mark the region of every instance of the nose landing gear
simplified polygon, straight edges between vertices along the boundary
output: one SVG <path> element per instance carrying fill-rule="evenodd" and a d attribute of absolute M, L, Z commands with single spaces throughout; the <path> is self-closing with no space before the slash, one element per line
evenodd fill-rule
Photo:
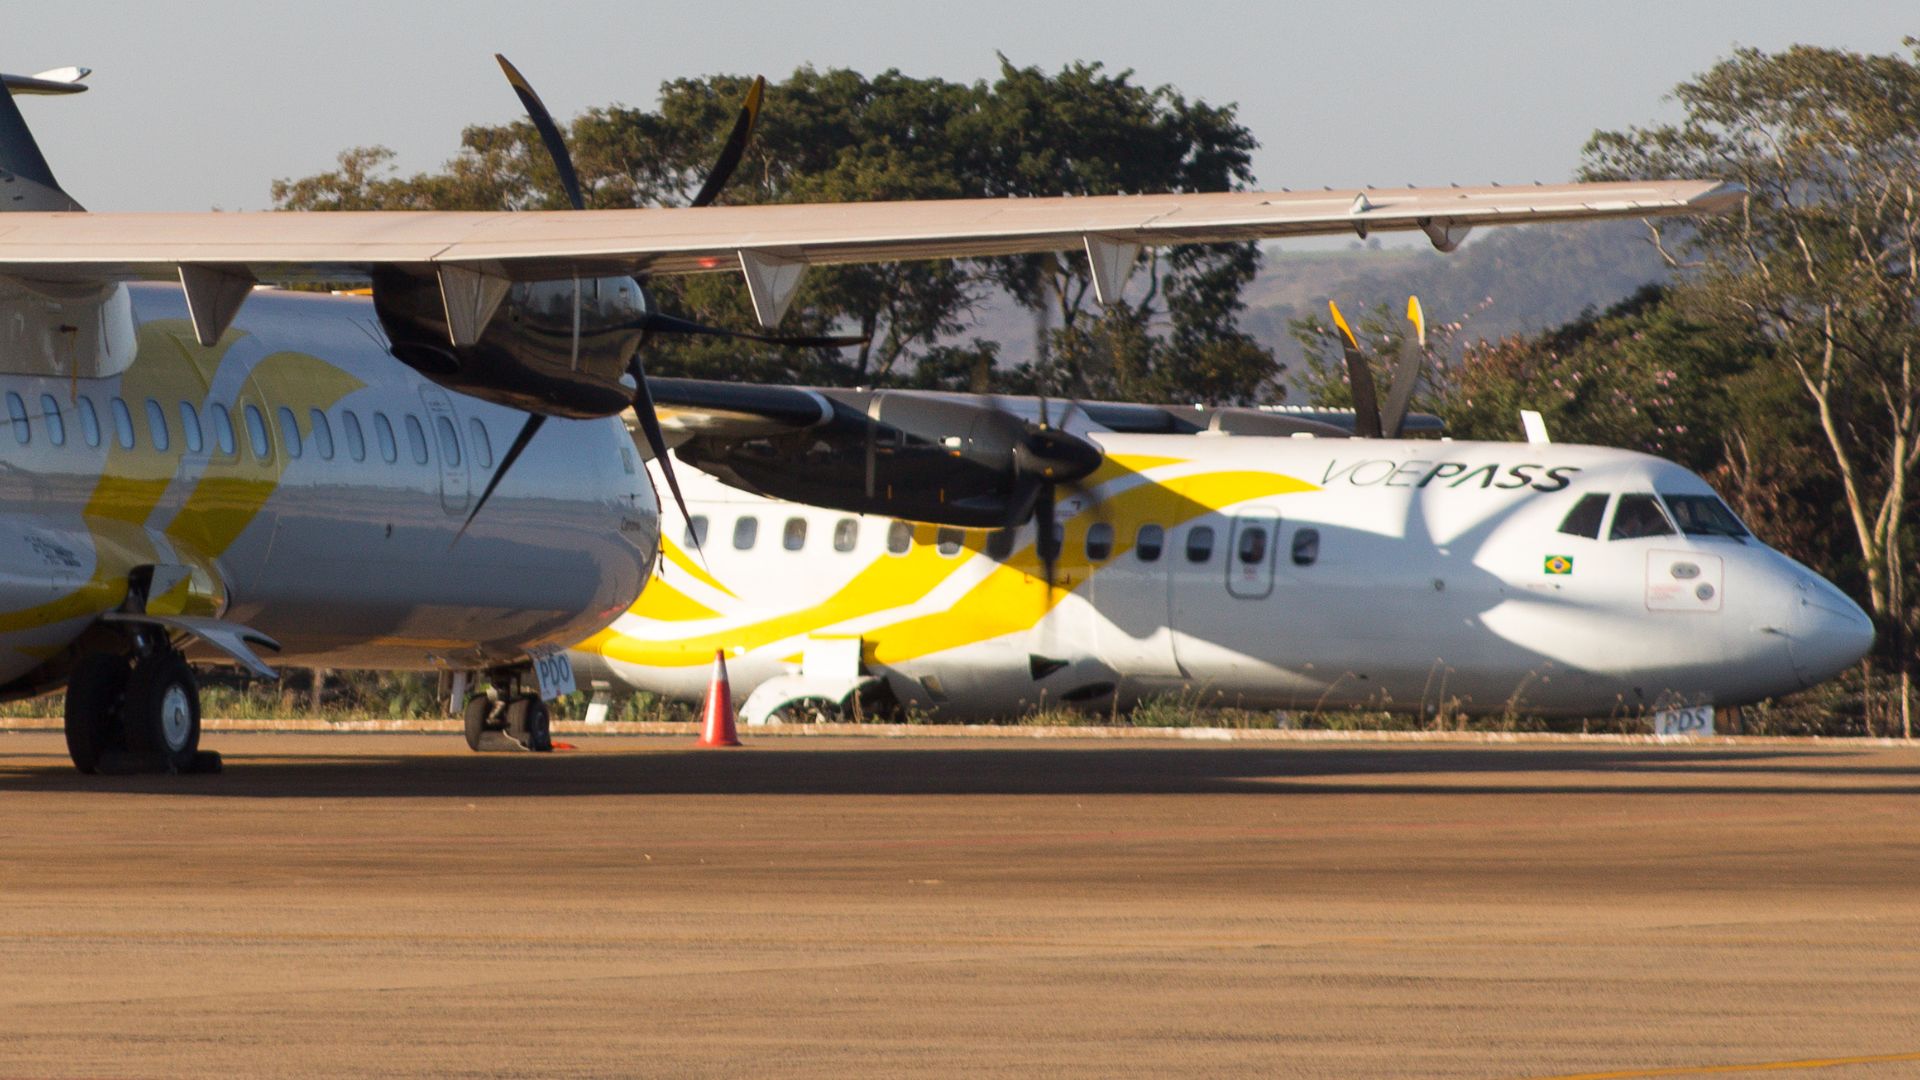
<path fill-rule="evenodd" d="M 98 651 L 82 654 L 69 676 L 65 717 L 65 734 L 71 760 L 81 773 L 216 772 L 222 767 L 219 754 L 199 749 L 201 722 L 199 697 L 192 669 L 170 643 L 160 640 L 126 654 Z"/>

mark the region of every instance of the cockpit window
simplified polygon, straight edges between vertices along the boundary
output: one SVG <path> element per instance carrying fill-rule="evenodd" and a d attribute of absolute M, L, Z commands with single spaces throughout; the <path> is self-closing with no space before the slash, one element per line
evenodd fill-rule
<path fill-rule="evenodd" d="M 1655 497 L 1649 494 L 1628 494 L 1620 497 L 1609 534 L 1610 540 L 1672 535 L 1674 530 Z"/>
<path fill-rule="evenodd" d="M 1558 531 L 1564 534 L 1598 539 L 1607 504 L 1610 496 L 1606 494 L 1595 493 L 1583 496 L 1563 519 Z"/>
<path fill-rule="evenodd" d="M 1705 495 L 1661 493 L 1662 498 L 1682 532 L 1688 535 L 1716 535 L 1743 537 L 1749 535 L 1748 531 L 1726 505 L 1717 496 Z"/>

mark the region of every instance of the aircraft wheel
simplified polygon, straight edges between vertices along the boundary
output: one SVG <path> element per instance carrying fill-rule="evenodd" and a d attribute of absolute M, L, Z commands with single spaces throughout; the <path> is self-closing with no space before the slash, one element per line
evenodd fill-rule
<path fill-rule="evenodd" d="M 487 749 L 488 733 L 501 730 L 502 725 L 492 719 L 494 702 L 485 694 L 478 694 L 468 701 L 463 711 L 463 722 L 465 738 L 471 750 L 478 752 Z"/>
<path fill-rule="evenodd" d="M 164 649 L 137 662 L 127 686 L 122 713 L 130 747 L 136 755 L 161 764 L 168 772 L 189 772 L 195 767 L 201 728 L 200 705 L 192 669 L 178 653 Z"/>
<path fill-rule="evenodd" d="M 506 714 L 506 731 L 509 737 L 525 749 L 537 752 L 548 752 L 552 750 L 550 730 L 550 714 L 544 701 L 533 695 L 515 699 L 508 707 Z"/>
<path fill-rule="evenodd" d="M 129 666 L 123 658 L 108 653 L 92 652 L 81 657 L 70 675 L 66 697 L 64 729 L 70 759 L 82 774 L 93 774 L 98 770 L 102 756 L 122 742 L 123 730 L 120 726 L 121 705 L 129 683 Z"/>

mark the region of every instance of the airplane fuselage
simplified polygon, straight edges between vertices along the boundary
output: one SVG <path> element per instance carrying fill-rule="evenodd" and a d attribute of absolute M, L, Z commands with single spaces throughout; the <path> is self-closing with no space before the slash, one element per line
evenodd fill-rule
<path fill-rule="evenodd" d="M 118 302 L 62 305 L 34 290 L 12 289 L 4 299 L 12 320 L 0 332 L 0 687 L 13 694 L 39 690 L 35 674 L 100 613 L 123 605 L 133 569 L 156 565 L 168 587 L 149 601 L 153 609 L 227 619 L 279 639 L 287 662 L 325 666 L 478 668 L 523 659 L 530 644 L 564 645 L 593 633 L 636 598 L 657 554 L 658 506 L 626 432 L 618 420 L 550 421 L 470 529 L 455 541 L 468 512 L 524 415 L 442 389 L 392 359 L 370 302 L 361 298 L 259 290 L 215 347 L 198 346 L 179 288 L 136 284 Z M 60 352 L 75 340 L 86 354 L 77 363 Z"/>
<path fill-rule="evenodd" d="M 1873 639 L 1865 614 L 1817 575 L 1745 534 L 1704 481 L 1675 464 L 1640 453 L 1584 446 L 1435 441 L 1131 435 L 1093 434 L 1109 464 L 1058 505 L 1063 548 L 1054 588 L 1044 582 L 1030 525 L 996 541 L 992 533 L 914 527 L 777 503 L 697 479 L 690 494 L 705 533 L 705 567 L 670 542 L 660 582 L 611 628 L 589 641 L 576 661 L 637 687 L 688 698 L 701 694 L 715 648 L 726 651 L 738 695 L 770 679 L 799 677 L 810 648 L 856 638 L 864 667 L 906 705 L 954 718 L 1002 715 L 1061 700 L 1107 709 L 1174 692 L 1248 708 L 1378 707 L 1402 710 L 1594 715 L 1680 703 L 1743 703 L 1809 686 L 1853 663 Z"/>

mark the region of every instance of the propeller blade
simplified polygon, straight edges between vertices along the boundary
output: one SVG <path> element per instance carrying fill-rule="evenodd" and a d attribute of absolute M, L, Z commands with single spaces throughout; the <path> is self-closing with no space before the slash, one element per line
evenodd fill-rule
<path fill-rule="evenodd" d="M 1036 550 L 1042 564 L 1049 600 L 1055 587 L 1056 569 L 1061 547 L 1055 516 L 1056 503 L 1054 485 L 1042 484 L 1034 512 L 1034 520 L 1036 527 Z"/>
<path fill-rule="evenodd" d="M 750 139 L 760 113 L 766 87 L 766 79 L 757 75 L 742 104 L 732 129 L 720 154 L 702 186 L 689 205 L 699 207 L 710 205 L 730 180 Z"/>
<path fill-rule="evenodd" d="M 1355 409 L 1355 434 L 1361 437 L 1376 438 L 1382 435 L 1381 418 L 1375 384 L 1370 365 L 1365 354 L 1360 349 L 1355 336 L 1335 303 L 1330 300 L 1329 307 L 1335 324 L 1343 337 L 1343 348 Z"/>
<path fill-rule="evenodd" d="M 571 157 L 564 140 L 552 117 L 531 86 L 518 70 L 502 54 L 496 54 L 496 58 L 506 77 L 518 96 L 552 160 L 562 186 L 573 209 L 584 209 L 586 204 Z"/>
<path fill-rule="evenodd" d="M 1396 367 L 1385 405 L 1382 410 L 1381 420 L 1384 438 L 1400 438 L 1406 416 L 1426 352 L 1426 336 L 1423 310 L 1416 296 L 1409 296 L 1407 316 L 1415 331 L 1414 338 L 1418 345 L 1418 349 L 1410 349 L 1403 343 L 1401 356 Z"/>
<path fill-rule="evenodd" d="M 508 448 L 502 456 L 495 470 L 456 536 L 454 542 L 458 542 L 476 518 L 519 457 L 548 418 L 542 414 L 528 414 L 526 420 Z"/>
<path fill-rule="evenodd" d="M 649 332 L 686 334 L 723 337 L 796 348 L 838 348 L 855 347 L 866 344 L 871 338 L 865 335 L 778 336 L 718 328 L 663 313 L 651 312 L 645 318 L 641 326 Z"/>
<path fill-rule="evenodd" d="M 641 362 L 637 353 L 628 367 L 636 385 L 633 397 L 633 408 L 655 460 L 659 463 L 671 493 L 693 540 L 696 552 L 704 559 L 700 536 L 691 527 L 691 515 L 678 483 L 664 436 Z"/>

